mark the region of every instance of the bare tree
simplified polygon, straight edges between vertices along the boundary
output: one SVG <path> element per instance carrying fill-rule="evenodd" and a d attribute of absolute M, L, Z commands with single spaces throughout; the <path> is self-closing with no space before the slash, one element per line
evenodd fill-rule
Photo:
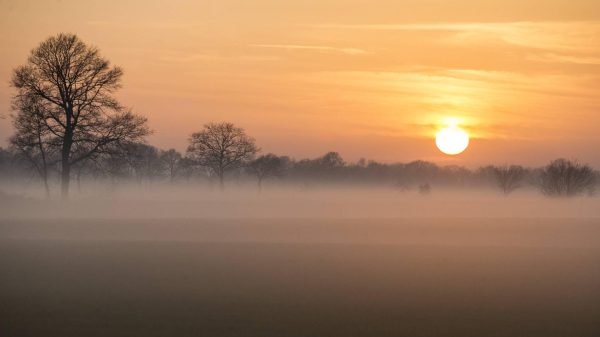
<path fill-rule="evenodd" d="M 346 163 L 338 152 L 328 152 L 322 157 L 317 159 L 318 163 L 318 164 L 322 169 L 327 170 L 332 170 L 340 168 L 345 166 Z"/>
<path fill-rule="evenodd" d="M 53 140 L 53 136 L 51 132 L 46 126 L 44 120 L 44 115 L 39 100 L 34 97 L 26 96 L 21 96 L 13 102 L 13 107 L 18 113 L 13 116 L 13 126 L 16 131 L 9 141 L 12 148 L 14 149 L 31 164 L 42 180 L 45 189 L 46 197 L 50 198 L 50 190 L 48 181 L 49 175 L 49 170 L 53 163 L 53 158 L 54 154 L 52 144 Z"/>
<path fill-rule="evenodd" d="M 178 175 L 185 179 L 185 180 L 189 182 L 192 177 L 196 174 L 197 174 L 197 170 L 198 168 L 195 162 L 195 161 L 188 157 L 184 157 L 179 161 L 178 166 Z"/>
<path fill-rule="evenodd" d="M 163 173 L 162 167 L 162 163 L 159 157 L 159 150 L 153 146 L 141 143 L 130 143 L 123 146 L 124 154 L 123 156 L 139 185 L 141 185 L 145 182 L 150 184 Z"/>
<path fill-rule="evenodd" d="M 250 163 L 248 167 L 250 173 L 256 176 L 259 192 L 262 191 L 262 182 L 266 179 L 270 177 L 275 177 L 281 175 L 284 168 L 284 160 L 276 155 L 270 153 L 265 155 L 260 156 Z"/>
<path fill-rule="evenodd" d="M 136 115 L 119 104 L 112 94 L 120 87 L 121 78 L 123 73 L 121 69 L 110 65 L 109 61 L 101 57 L 97 48 L 86 45 L 74 34 L 60 34 L 49 38 L 32 51 L 26 64 L 15 69 L 11 85 L 18 90 L 12 101 L 18 101 L 26 97 L 35 99 L 39 102 L 45 128 L 53 135 L 54 139 L 49 143 L 59 148 L 61 173 L 61 194 L 64 199 L 68 198 L 71 167 L 79 162 L 88 158 L 113 143 L 139 141 L 150 132 L 146 125 L 146 119 Z"/>
<path fill-rule="evenodd" d="M 160 155 L 160 159 L 162 163 L 166 166 L 171 184 L 173 184 L 179 169 L 179 165 L 182 159 L 182 155 L 174 149 L 171 149 L 166 151 L 161 151 Z"/>
<path fill-rule="evenodd" d="M 592 193 L 595 185 L 596 175 L 591 167 L 580 163 L 563 159 L 556 159 L 542 169 L 540 176 L 541 191 L 545 194 L 551 196 L 574 196 L 585 192 Z"/>
<path fill-rule="evenodd" d="M 202 131 L 192 134 L 190 140 L 190 144 L 187 150 L 189 156 L 200 165 L 209 169 L 218 176 L 219 180 L 220 188 L 224 190 L 224 176 L 226 172 L 243 166 L 250 162 L 258 151 L 254 139 L 246 135 L 244 130 L 235 126 L 231 123 L 221 122 L 223 123 L 210 123 L 205 125 Z"/>
<path fill-rule="evenodd" d="M 522 182 L 526 175 L 526 171 L 523 167 L 515 165 L 510 165 L 512 166 L 493 167 L 494 176 L 496 181 L 498 185 L 501 189 L 504 194 L 507 195 L 511 193 L 515 190 L 521 187 Z"/>

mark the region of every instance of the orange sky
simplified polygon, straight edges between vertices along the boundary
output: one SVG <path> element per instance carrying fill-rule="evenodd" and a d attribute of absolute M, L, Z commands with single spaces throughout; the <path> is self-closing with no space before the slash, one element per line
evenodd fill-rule
<path fill-rule="evenodd" d="M 8 85 L 13 68 L 25 62 L 28 52 L 47 36 L 60 32 L 72 32 L 101 49 L 102 54 L 125 69 L 124 86 L 119 95 L 123 103 L 148 117 L 155 132 L 148 141 L 162 148 L 185 149 L 188 136 L 209 121 L 231 121 L 245 128 L 265 151 L 310 158 L 335 149 L 350 161 L 363 157 L 389 162 L 422 159 L 443 163 L 473 166 L 486 163 L 539 165 L 557 157 L 575 158 L 600 167 L 600 11 L 600 0 L 371 0 L 262 0 L 168 1 L 141 0 L 121 1 L 48 1 L 0 0 L 0 114 L 9 115 L 11 89 Z M 445 118 L 458 118 L 474 138 L 465 154 L 450 158 L 439 153 L 432 138 Z M 6 146 L 6 138 L 12 133 L 9 119 L 0 120 L 0 144 Z"/>

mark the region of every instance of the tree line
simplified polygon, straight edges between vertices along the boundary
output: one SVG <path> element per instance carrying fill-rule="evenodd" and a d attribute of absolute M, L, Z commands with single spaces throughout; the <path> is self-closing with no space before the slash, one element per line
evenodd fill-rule
<path fill-rule="evenodd" d="M 17 91 L 12 100 L 14 134 L 9 138 L 9 149 L 0 149 L 0 169 L 3 177 L 13 179 L 37 179 L 42 183 L 47 195 L 51 195 L 51 181 L 59 181 L 61 198 L 68 198 L 72 179 L 76 180 L 80 189 L 82 179 L 108 180 L 114 183 L 125 180 L 133 180 L 140 184 L 150 184 L 167 181 L 172 184 L 202 180 L 218 183 L 221 190 L 225 188 L 226 179 L 244 180 L 253 179 L 260 191 L 265 181 L 277 179 L 281 182 L 309 186 L 319 184 L 363 184 L 389 186 L 402 190 L 416 188 L 424 194 L 437 186 L 468 187 L 496 185 L 506 196 L 521 187 L 536 187 L 549 196 L 570 196 L 593 193 L 598 180 L 598 173 L 588 165 L 564 159 L 558 159 L 541 168 L 532 169 L 519 166 L 488 166 L 473 170 L 456 166 L 439 166 L 433 163 L 422 161 L 388 164 L 362 159 L 354 163 L 346 163 L 337 152 L 329 152 L 318 158 L 296 160 L 289 157 L 272 154 L 262 154 L 254 139 L 241 128 L 229 122 L 209 123 L 189 138 L 187 152 L 181 153 L 173 149 L 161 150 L 145 142 L 145 137 L 151 134 L 146 119 L 121 104 L 113 95 L 121 86 L 123 71 L 101 56 L 97 48 L 89 46 L 73 34 L 59 34 L 49 38 L 32 50 L 26 64 L 14 70 L 11 85 Z"/>
<path fill-rule="evenodd" d="M 253 183 L 260 192 L 266 182 L 291 185 L 303 188 L 340 185 L 385 187 L 395 189 L 401 192 L 412 191 L 426 194 L 437 188 L 477 188 L 496 189 L 506 196 L 519 189 L 537 189 L 547 196 L 562 196 L 593 195 L 600 180 L 600 174 L 589 166 L 565 159 L 555 160 L 541 168 L 530 168 L 519 166 L 486 166 L 474 169 L 457 166 L 441 166 L 425 161 L 415 161 L 407 163 L 384 163 L 362 159 L 348 164 L 337 152 L 329 152 L 317 158 L 296 160 L 287 156 L 280 156 L 270 153 L 260 155 L 253 141 L 241 148 L 211 152 L 206 151 L 190 140 L 190 147 L 184 154 L 174 149 L 162 150 L 146 143 L 131 143 L 123 144 L 113 151 L 105 152 L 72 166 L 73 177 L 80 192 L 83 181 L 107 182 L 109 186 L 117 186 L 125 182 L 132 182 L 141 186 L 169 185 L 213 184 L 224 190 L 227 179 L 231 183 Z M 37 181 L 46 186 L 46 193 L 50 195 L 49 181 L 61 181 L 60 163 L 49 167 L 46 174 L 41 174 L 31 159 L 12 147 L 7 149 L 0 148 L 0 178 L 16 181 Z M 230 123 L 208 124 L 205 128 L 218 126 L 235 128 Z"/>

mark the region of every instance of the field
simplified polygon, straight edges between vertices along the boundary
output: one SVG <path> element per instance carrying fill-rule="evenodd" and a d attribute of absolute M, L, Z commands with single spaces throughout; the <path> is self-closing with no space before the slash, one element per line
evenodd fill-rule
<path fill-rule="evenodd" d="M 345 336 L 600 336 L 600 222 L 596 217 L 371 217 L 307 217 L 256 217 L 145 219 L 76 218 L 70 219 L 5 217 L 0 223 L 0 336 L 88 336 Z"/>

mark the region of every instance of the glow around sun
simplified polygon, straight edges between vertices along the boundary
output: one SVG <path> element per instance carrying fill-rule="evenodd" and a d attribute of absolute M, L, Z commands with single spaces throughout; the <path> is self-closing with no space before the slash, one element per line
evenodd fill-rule
<path fill-rule="evenodd" d="M 469 136 L 467 132 L 456 125 L 452 125 L 440 130 L 436 135 L 436 144 L 439 150 L 444 153 L 448 155 L 456 155 L 461 153 L 466 150 L 469 144 Z"/>

